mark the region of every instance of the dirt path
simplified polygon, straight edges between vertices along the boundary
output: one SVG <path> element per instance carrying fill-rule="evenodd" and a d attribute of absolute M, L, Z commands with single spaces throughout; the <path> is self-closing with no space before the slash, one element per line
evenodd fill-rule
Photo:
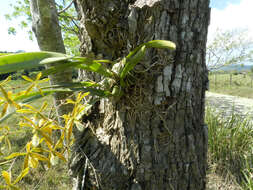
<path fill-rule="evenodd" d="M 243 116 L 246 116 L 247 114 L 252 115 L 252 119 L 253 117 L 253 99 L 243 98 L 235 96 L 219 94 L 216 93 L 206 92 L 206 105 L 210 105 L 210 106 L 215 108 L 222 112 L 225 116 L 230 116 L 233 111 L 234 108 L 235 112 L 236 113 L 237 113 Z"/>

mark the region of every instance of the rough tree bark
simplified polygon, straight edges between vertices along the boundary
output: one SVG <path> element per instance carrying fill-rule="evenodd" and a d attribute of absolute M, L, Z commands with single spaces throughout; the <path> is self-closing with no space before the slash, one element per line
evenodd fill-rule
<path fill-rule="evenodd" d="M 35 34 L 40 50 L 45 51 L 50 51 L 55 52 L 66 53 L 65 48 L 62 37 L 61 29 L 59 25 L 58 17 L 56 8 L 54 0 L 30 0 L 30 6 L 32 17 L 33 27 L 33 31 Z M 69 104 L 64 104 L 61 102 L 72 95 L 72 93 L 54 93 L 54 103 L 59 121 L 61 125 L 64 125 L 63 120 L 60 116 L 69 112 L 72 111 L 72 106 Z M 49 76 L 51 85 L 68 82 L 72 82 L 72 69 L 67 69 L 61 73 L 54 74 Z"/>
<path fill-rule="evenodd" d="M 156 39 L 170 40 L 176 43 L 178 49 L 174 53 L 164 50 L 152 49 L 148 51 L 144 61 L 137 66 L 132 78 L 133 84 L 125 91 L 126 95 L 118 101 L 111 99 L 102 101 L 91 120 L 85 119 L 86 128 L 77 140 L 76 149 L 73 156 L 73 161 L 70 167 L 76 183 L 75 189 L 130 190 L 200 190 L 205 189 L 205 183 L 208 135 L 207 134 L 207 127 L 204 123 L 205 93 L 208 81 L 205 60 L 207 31 L 210 13 L 209 0 L 82 0 L 76 0 L 76 6 L 81 20 L 82 40 L 81 50 L 83 55 L 92 54 L 114 60 L 127 54 L 129 50 L 144 42 Z M 80 76 L 87 80 L 85 72 L 80 71 Z"/>

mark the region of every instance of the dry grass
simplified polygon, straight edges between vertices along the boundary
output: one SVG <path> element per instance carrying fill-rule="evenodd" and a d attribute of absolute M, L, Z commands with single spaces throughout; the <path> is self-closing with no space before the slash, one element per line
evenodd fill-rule
<path fill-rule="evenodd" d="M 232 95 L 237 96 L 248 98 L 252 98 L 253 100 L 253 81 L 252 77 L 253 76 L 240 74 L 236 75 L 232 75 L 232 80 L 230 83 L 230 74 L 209 74 L 210 87 L 210 91 L 213 92 L 224 94 Z"/>
<path fill-rule="evenodd" d="M 226 176 L 222 176 L 212 172 L 210 172 L 207 176 L 207 185 L 206 190 L 242 190 L 242 189 L 237 183 L 235 179 L 230 175 Z"/>
<path fill-rule="evenodd" d="M 209 139 L 208 166 L 209 164 L 207 179 L 207 190 L 253 190 L 247 183 L 243 185 L 244 180 L 243 171 L 246 171 L 246 173 L 251 174 L 252 168 L 247 168 L 245 162 L 245 158 L 251 162 L 253 159 L 253 153 L 249 154 L 253 146 L 253 133 L 251 129 L 245 125 L 248 123 L 241 118 L 234 117 L 234 120 L 229 122 L 222 121 L 220 117 L 211 113 L 214 111 L 207 110 L 206 117 L 206 121 L 209 127 Z M 71 179 L 68 173 L 66 163 L 61 163 L 55 167 L 46 170 L 41 167 L 37 170 L 33 170 L 29 175 L 25 177 L 23 181 L 19 183 L 20 189 L 48 190 L 67 190 L 71 189 Z M 27 130 L 23 131 L 11 137 L 12 145 L 14 151 L 19 151 L 22 149 L 26 139 L 31 137 L 31 133 Z M 19 118 L 10 118 L 5 122 L 15 130 L 19 129 L 17 123 Z M 20 86 L 23 81 L 14 81 L 12 86 Z M 7 165 L 1 165 L 0 169 L 5 170 L 9 168 L 11 163 Z M 18 167 L 12 169 L 14 176 L 19 173 Z M 52 104 L 52 98 L 48 96 L 47 102 Z M 39 100 L 41 101 L 36 103 L 38 107 L 42 104 L 43 100 Z M 22 159 L 16 160 L 17 164 L 22 163 Z M 232 168 L 238 168 L 235 170 Z"/>

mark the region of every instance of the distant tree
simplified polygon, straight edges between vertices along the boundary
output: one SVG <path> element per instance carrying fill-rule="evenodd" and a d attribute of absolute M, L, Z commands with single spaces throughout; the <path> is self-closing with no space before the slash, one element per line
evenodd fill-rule
<path fill-rule="evenodd" d="M 59 22 L 62 32 L 62 39 L 63 37 L 65 47 L 68 54 L 77 55 L 79 55 L 79 51 L 80 41 L 78 37 L 80 31 L 79 30 L 79 20 L 78 20 L 76 11 L 74 5 L 74 0 L 58 0 L 55 4 L 57 10 L 57 14 Z M 32 26 L 32 16 L 30 10 L 30 0 L 16 0 L 14 3 L 10 4 L 12 8 L 10 12 L 10 13 L 5 15 L 5 18 L 10 21 L 14 20 L 18 17 L 20 21 L 19 25 L 21 29 L 26 31 L 28 36 L 30 40 L 33 40 L 33 34 L 31 24 Z M 11 26 L 8 29 L 8 33 L 16 36 L 17 30 L 18 29 Z"/>
<path fill-rule="evenodd" d="M 206 58 L 207 66 L 209 70 L 214 70 L 229 64 L 241 64 L 252 60 L 253 50 L 253 42 L 250 38 L 248 34 L 248 30 L 244 29 L 237 29 L 224 31 L 217 29 L 217 32 L 215 37 L 207 43 L 207 54 Z"/>

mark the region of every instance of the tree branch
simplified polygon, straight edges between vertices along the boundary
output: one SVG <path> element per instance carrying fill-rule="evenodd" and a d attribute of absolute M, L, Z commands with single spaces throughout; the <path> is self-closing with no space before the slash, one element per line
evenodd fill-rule
<path fill-rule="evenodd" d="M 58 15 L 64 12 L 71 7 L 71 6 L 74 2 L 76 0 L 72 0 L 68 6 L 56 13 L 58 14 Z"/>

